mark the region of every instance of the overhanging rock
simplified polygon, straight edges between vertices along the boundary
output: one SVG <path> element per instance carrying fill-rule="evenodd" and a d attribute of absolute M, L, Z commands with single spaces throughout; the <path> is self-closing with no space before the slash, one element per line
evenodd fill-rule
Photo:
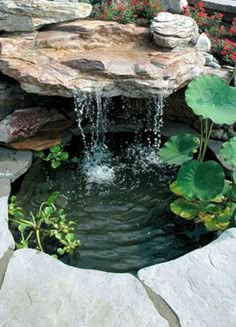
<path fill-rule="evenodd" d="M 72 97 L 75 91 L 90 92 L 99 92 L 102 96 L 109 97 L 121 95 L 132 97 L 148 97 L 154 95 L 161 95 L 166 96 L 183 87 L 195 77 L 203 73 L 205 60 L 202 54 L 190 47 L 173 51 L 156 47 L 151 41 L 149 29 L 130 24 L 124 25 L 113 22 L 87 20 L 77 21 L 69 22 L 48 27 L 47 30 L 17 36 L 7 35 L 0 39 L 0 69 L 3 73 L 16 79 L 27 92 L 48 95 L 57 95 L 67 97 Z"/>

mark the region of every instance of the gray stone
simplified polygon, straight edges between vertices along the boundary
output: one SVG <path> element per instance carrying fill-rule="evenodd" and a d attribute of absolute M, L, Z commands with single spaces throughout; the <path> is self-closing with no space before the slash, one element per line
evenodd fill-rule
<path fill-rule="evenodd" d="M 205 65 L 210 67 L 218 69 L 218 68 L 222 68 L 221 67 L 219 64 L 218 60 L 212 55 L 206 52 L 203 52 L 204 58 L 205 56 L 206 61 Z"/>
<path fill-rule="evenodd" d="M 80 18 L 85 18 L 89 16 L 93 7 L 87 3 L 70 3 L 68 2 L 62 3 L 43 0 L 0 0 L 0 31 L 7 31 L 11 32 L 18 31 L 32 31 L 40 28 L 44 26 L 49 24 L 61 22 L 68 21 Z"/>
<path fill-rule="evenodd" d="M 32 161 L 32 152 L 28 151 L 19 151 L 11 150 L 3 148 L 0 148 L 0 178 L 7 178 L 11 180 L 13 182 L 19 177 L 26 172 L 31 165 Z"/>
<path fill-rule="evenodd" d="M 153 39 L 155 44 L 162 47 L 172 48 L 179 47 L 188 46 L 192 44 L 195 44 L 198 37 L 198 27 L 195 21 L 191 17 L 187 17 L 182 15 L 168 13 L 166 12 L 162 12 L 157 15 L 154 19 L 150 26 Z"/>
<path fill-rule="evenodd" d="M 130 274 L 115 274 L 69 267 L 47 255 L 30 249 L 24 249 L 15 252 L 9 263 L 0 294 L 0 326 L 19 327 L 44 327 L 48 326 L 65 327 L 169 327 L 168 322 L 159 315 L 140 282 Z"/>
<path fill-rule="evenodd" d="M 181 327 L 231 327 L 235 326 L 236 316 L 236 273 L 236 228 L 232 228 L 224 232 L 218 239 L 207 246 L 194 251 L 175 260 L 143 269 L 139 271 L 138 276 L 148 287 L 165 301 L 170 306 L 177 316 Z"/>
<path fill-rule="evenodd" d="M 198 37 L 195 47 L 198 51 L 205 52 L 210 52 L 211 46 L 211 42 L 207 35 L 204 33 L 203 33 Z"/>
<path fill-rule="evenodd" d="M 13 250 L 15 246 L 13 238 L 8 228 L 8 201 L 10 193 L 10 180 L 8 179 L 0 179 L 0 287 L 1 287 L 2 282 L 6 269 L 8 263 Z"/>
<path fill-rule="evenodd" d="M 181 12 L 183 8 L 184 7 L 188 5 L 188 4 L 187 0 L 165 0 L 164 3 L 166 4 L 168 11 L 175 13 L 181 13 Z"/>

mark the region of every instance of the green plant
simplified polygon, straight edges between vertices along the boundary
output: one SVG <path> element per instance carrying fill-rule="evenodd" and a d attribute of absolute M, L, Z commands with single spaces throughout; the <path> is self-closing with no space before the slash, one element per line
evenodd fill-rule
<path fill-rule="evenodd" d="M 231 87 L 220 78 L 215 76 L 205 76 L 194 79 L 189 85 L 185 93 L 185 99 L 188 105 L 200 119 L 201 125 L 201 131 L 200 136 L 189 134 L 181 134 L 170 138 L 160 150 L 160 161 L 170 164 L 182 165 L 178 172 L 176 181 L 171 184 L 170 188 L 177 198 L 171 204 L 171 210 L 177 215 L 188 220 L 194 219 L 196 223 L 202 222 L 208 230 L 222 230 L 228 227 L 236 207 L 236 137 L 223 144 L 220 154 L 232 168 L 232 177 L 230 181 L 226 180 L 224 170 L 219 163 L 211 160 L 205 162 L 205 157 L 212 129 L 214 123 L 221 124 L 232 124 L 236 123 L 236 88 Z"/>
<path fill-rule="evenodd" d="M 46 202 L 43 202 L 36 213 L 30 211 L 29 215 L 25 215 L 22 208 L 16 202 L 16 197 L 12 195 L 8 209 L 9 215 L 9 219 L 12 227 L 17 227 L 19 233 L 16 244 L 17 248 L 35 248 L 40 251 L 46 252 L 55 256 L 59 255 L 60 256 L 75 251 L 80 246 L 80 242 L 75 239 L 73 222 L 68 220 L 62 208 L 57 209 L 55 202 L 59 194 L 58 192 L 54 192 L 49 197 Z"/>
<path fill-rule="evenodd" d="M 116 21 L 123 24 L 131 23 L 135 22 L 137 18 L 144 18 L 149 21 L 156 15 L 159 13 L 159 12 L 165 10 L 160 0 L 132 0 L 132 2 L 126 5 L 120 4 L 115 4 L 109 1 L 107 1 L 99 5 L 94 5 L 92 16 L 97 19 L 112 21 Z"/>
<path fill-rule="evenodd" d="M 45 161 L 49 161 L 51 165 L 51 167 L 55 169 L 59 167 L 60 166 L 62 161 L 64 161 L 68 160 L 69 156 L 68 152 L 64 151 L 64 146 L 62 145 L 58 145 L 53 147 L 52 146 L 49 150 L 49 153 L 43 151 L 39 151 L 35 152 L 35 155 Z"/>

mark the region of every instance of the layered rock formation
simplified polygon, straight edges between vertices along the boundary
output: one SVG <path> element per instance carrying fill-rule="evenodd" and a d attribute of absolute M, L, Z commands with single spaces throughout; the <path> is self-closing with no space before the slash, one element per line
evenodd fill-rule
<path fill-rule="evenodd" d="M 93 7 L 89 4 L 85 3 L 71 3 L 61 2 L 61 3 L 44 0 L 0 0 L 0 31 L 11 31 L 9 32 L 30 31 L 36 30 L 44 26 L 49 24 L 67 21 L 80 18 L 85 18 L 89 16 Z"/>
<path fill-rule="evenodd" d="M 205 60 L 201 53 L 192 48 L 187 48 L 172 52 L 157 47 L 151 43 L 149 29 L 135 26 L 131 24 L 123 25 L 113 22 L 82 20 L 55 25 L 45 30 L 28 34 L 16 35 L 5 34 L 0 40 L 0 70 L 20 82 L 22 88 L 28 92 L 49 95 L 58 95 L 66 97 L 72 97 L 74 91 L 79 90 L 83 92 L 99 92 L 103 96 L 110 97 L 120 95 L 132 97 L 148 97 L 152 95 L 162 95 L 167 96 L 178 89 L 183 87 L 191 80 L 202 73 Z"/>

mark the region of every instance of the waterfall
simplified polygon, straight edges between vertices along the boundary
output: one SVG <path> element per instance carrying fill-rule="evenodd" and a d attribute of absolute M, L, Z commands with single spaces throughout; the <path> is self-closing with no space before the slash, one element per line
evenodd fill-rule
<path fill-rule="evenodd" d="M 74 92 L 74 103 L 78 126 L 82 137 L 85 151 L 84 158 L 82 164 L 83 170 L 89 183 L 106 183 L 113 182 L 115 178 L 115 171 L 117 167 L 117 161 L 113 156 L 111 151 L 107 145 L 106 139 L 106 135 L 109 128 L 109 122 L 108 115 L 112 105 L 112 98 L 102 98 L 100 89 L 93 95 L 80 92 Z M 160 165 L 159 157 L 159 153 L 161 142 L 161 128 L 163 125 L 163 115 L 164 99 L 161 97 L 152 97 L 144 102 L 145 108 L 142 107 L 142 122 L 146 127 L 143 129 L 137 128 L 134 142 L 126 150 L 126 154 L 125 165 L 129 165 L 132 161 L 133 169 L 138 171 L 143 170 L 147 170 L 154 166 Z M 138 108 L 140 99 L 133 100 L 126 97 L 121 97 L 121 110 L 128 112 L 132 112 L 133 107 Z M 86 126 L 89 125 L 89 130 L 90 138 L 87 137 L 88 127 L 83 127 L 83 121 L 86 121 Z M 137 126 L 140 125 L 137 118 Z"/>

